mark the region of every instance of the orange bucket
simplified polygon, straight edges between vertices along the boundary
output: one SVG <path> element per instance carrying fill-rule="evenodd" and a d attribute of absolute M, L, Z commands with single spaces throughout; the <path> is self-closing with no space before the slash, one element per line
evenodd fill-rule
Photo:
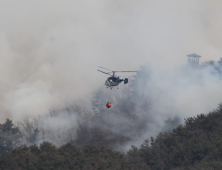
<path fill-rule="evenodd" d="M 111 103 L 108 102 L 106 105 L 107 108 L 110 108 L 111 107 Z"/>

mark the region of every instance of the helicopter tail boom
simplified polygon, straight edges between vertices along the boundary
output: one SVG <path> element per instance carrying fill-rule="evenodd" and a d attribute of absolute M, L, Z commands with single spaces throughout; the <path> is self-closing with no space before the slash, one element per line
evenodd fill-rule
<path fill-rule="evenodd" d="M 128 78 L 125 78 L 124 83 L 125 84 L 129 83 L 128 82 Z"/>

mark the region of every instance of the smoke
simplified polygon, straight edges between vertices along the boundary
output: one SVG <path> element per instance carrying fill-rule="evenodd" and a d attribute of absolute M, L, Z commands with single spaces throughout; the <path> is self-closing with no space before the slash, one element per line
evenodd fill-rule
<path fill-rule="evenodd" d="M 108 19 L 116 11 L 108 8 L 110 2 L 98 1 L 91 2 L 86 0 L 80 2 L 67 0 L 62 2 L 56 1 L 40 1 L 33 3 L 23 0 L 18 3 L 13 1 L 1 3 L 1 28 L 0 32 L 1 38 L 1 72 L 2 88 L 0 94 L 0 98 L 2 102 L 1 111 L 6 114 L 0 120 L 4 120 L 5 117 L 9 117 L 15 120 L 21 120 L 26 116 L 43 114 L 47 113 L 50 108 L 55 107 L 61 108 L 64 104 L 80 98 L 87 97 L 98 85 L 102 83 L 105 76 L 95 72 L 98 65 L 105 65 L 114 69 L 121 68 L 124 64 L 126 54 L 124 53 L 125 49 L 115 49 L 116 53 L 122 53 L 121 60 L 116 60 L 121 57 L 114 55 L 112 46 L 117 43 L 121 46 L 119 40 L 121 39 L 126 42 L 125 36 L 121 38 L 116 35 L 124 31 L 119 28 L 115 31 Z M 124 69 L 133 69 L 132 64 L 136 68 L 141 61 L 134 65 L 132 59 L 128 59 L 128 64 L 124 66 Z M 111 10 L 109 13 L 105 12 Z"/>
<path fill-rule="evenodd" d="M 183 119 L 192 116 L 202 113 L 207 113 L 215 109 L 221 101 L 222 92 L 219 90 L 222 84 L 221 65 L 215 63 L 214 65 L 190 67 L 191 66 L 184 66 L 170 71 L 159 73 L 154 72 L 147 64 L 141 67 L 136 77 L 132 79 L 129 85 L 120 84 L 120 89 L 113 88 L 112 90 L 100 87 L 100 89 L 94 92 L 92 103 L 92 109 L 85 107 L 91 105 L 82 101 L 73 105 L 69 106 L 62 110 L 51 111 L 49 115 L 40 116 L 38 119 L 26 120 L 19 125 L 21 129 L 26 143 L 31 144 L 30 140 L 35 129 L 39 130 L 38 136 L 35 143 L 39 143 L 45 140 L 52 142 L 59 146 L 65 143 L 70 142 L 80 146 L 91 144 L 111 147 L 123 151 L 128 150 L 132 144 L 139 146 L 145 139 L 155 136 L 160 132 L 170 131 L 178 125 L 183 123 Z M 112 103 L 112 108 L 108 109 L 105 106 L 107 101 Z"/>
<path fill-rule="evenodd" d="M 60 110 L 51 109 L 48 114 L 44 115 L 37 116 L 33 118 L 32 117 L 26 118 L 18 123 L 19 128 L 22 133 L 23 140 L 23 144 L 24 143 L 28 145 L 35 144 L 39 144 L 43 142 L 44 141 L 48 141 L 56 145 L 56 146 L 60 146 L 67 143 L 72 142 L 78 139 L 77 133 L 80 126 L 86 121 L 90 119 L 91 121 L 93 115 L 90 108 L 84 107 L 82 106 L 86 105 L 90 105 L 89 104 L 83 101 L 79 101 L 74 104 L 67 106 Z"/>
<path fill-rule="evenodd" d="M 190 67 L 191 66 L 185 66 L 161 73 L 157 73 L 148 66 L 144 66 L 139 70 L 138 75 L 133 81 L 124 97 L 117 100 L 116 106 L 105 113 L 108 118 L 106 122 L 111 122 L 115 125 L 111 128 L 118 133 L 127 136 L 129 139 L 123 147 L 127 150 L 133 144 L 139 146 L 146 139 L 156 135 L 160 132 L 170 131 L 178 125 L 183 123 L 184 118 L 195 116 L 201 113 L 207 113 L 216 109 L 222 100 L 221 97 L 222 93 L 220 89 L 222 84 L 221 66 L 216 63 L 214 65 Z"/>
<path fill-rule="evenodd" d="M 132 129 L 132 125 L 141 129 L 140 139 L 151 136 L 164 129 L 170 129 L 169 122 L 174 126 L 184 118 L 215 109 L 220 102 L 220 91 L 221 83 L 217 75 L 212 76 L 210 68 L 195 71 L 178 68 L 186 63 L 186 55 L 195 52 L 202 56 L 201 60 L 218 60 L 222 55 L 221 46 L 222 40 L 221 29 L 222 25 L 221 20 L 222 3 L 218 0 L 191 0 L 183 1 L 171 0 L 167 1 L 161 0 L 127 0 L 115 1 L 111 0 L 79 1 L 67 0 L 61 1 L 53 0 L 30 2 L 26 0 L 17 1 L 14 0 L 0 3 L 0 75 L 1 79 L 0 98 L 0 109 L 1 113 L 0 122 L 10 117 L 14 121 L 21 121 L 27 117 L 36 117 L 47 114 L 50 109 L 60 110 L 80 99 L 84 99 L 86 103 L 90 103 L 94 91 L 104 83 L 106 76 L 96 71 L 98 65 L 115 70 L 135 70 L 145 63 L 149 63 L 148 71 L 144 71 L 145 77 L 139 75 L 135 81 L 135 87 L 129 88 L 121 87 L 121 93 L 113 97 L 115 107 L 109 111 L 109 116 L 103 119 L 108 125 L 112 119 L 118 126 L 114 128 L 113 133 L 121 134 Z M 63 134 L 67 130 L 73 129 L 72 141 L 76 138 L 75 129 L 79 129 L 75 121 L 77 117 L 86 112 L 81 109 L 73 111 L 73 115 L 69 120 L 66 112 L 60 111 L 65 115 L 42 121 L 34 127 L 59 130 L 55 127 L 67 127 L 58 134 Z M 46 135 L 48 140 L 58 139 L 57 145 L 61 144 L 64 137 L 59 138 Z M 138 145 L 139 139 L 135 136 L 134 142 Z M 91 105 L 83 103 L 82 107 L 89 107 Z M 131 118 L 125 117 L 127 113 L 131 113 Z M 133 123 L 134 117 L 137 122 Z M 111 122 L 111 127 L 115 127 Z M 136 131 L 131 134 L 136 135 Z M 87 111 L 88 115 L 92 112 Z"/>
<path fill-rule="evenodd" d="M 3 113 L 1 116 L 1 121 L 6 117 L 10 117 L 15 120 L 20 120 L 27 115 L 33 115 L 46 114 L 51 107 L 62 107 L 66 103 L 79 98 L 89 97 L 90 93 L 94 90 L 102 83 L 105 76 L 96 72 L 96 66 L 101 65 L 116 70 L 134 70 L 145 62 L 149 62 L 158 70 L 167 70 L 186 62 L 184 55 L 195 51 L 206 58 L 213 59 L 221 56 L 220 43 L 221 35 L 220 30 L 221 26 L 220 15 L 221 3 L 218 1 L 187 1 L 179 2 L 175 0 L 167 1 L 147 1 L 143 0 L 135 1 L 123 1 L 97 0 L 92 2 L 85 0 L 80 2 L 67 0 L 62 2 L 49 0 L 45 1 L 39 1 L 31 3 L 26 0 L 19 1 L 1 2 L 0 11 L 1 27 L 0 31 L 1 59 L 0 72 L 2 87 L 0 91 L 1 109 Z"/>

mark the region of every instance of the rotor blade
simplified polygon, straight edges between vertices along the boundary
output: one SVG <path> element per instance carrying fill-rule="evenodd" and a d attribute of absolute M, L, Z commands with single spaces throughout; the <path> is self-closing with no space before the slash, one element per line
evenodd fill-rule
<path fill-rule="evenodd" d="M 124 76 L 127 77 L 138 77 L 136 76 Z"/>
<path fill-rule="evenodd" d="M 115 72 L 138 72 L 136 71 L 112 71 Z"/>
<path fill-rule="evenodd" d="M 113 71 L 106 68 L 98 66 L 98 67 L 106 70 Z"/>
<path fill-rule="evenodd" d="M 110 75 L 109 73 L 104 72 L 100 70 L 96 70 L 101 72 L 102 72 L 102 73 Z"/>
<path fill-rule="evenodd" d="M 136 78 L 138 76 L 131 76 L 123 75 L 122 77 L 122 75 L 119 77 L 124 78 Z"/>

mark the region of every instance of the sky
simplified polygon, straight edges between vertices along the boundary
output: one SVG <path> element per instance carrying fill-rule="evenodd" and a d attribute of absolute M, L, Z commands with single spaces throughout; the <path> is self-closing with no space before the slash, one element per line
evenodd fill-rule
<path fill-rule="evenodd" d="M 98 66 L 102 66 L 113 70 L 138 70 L 140 66 L 148 63 L 155 71 L 161 73 L 169 71 L 186 64 L 187 60 L 186 55 L 194 52 L 202 56 L 201 61 L 212 60 L 219 60 L 222 55 L 221 47 L 222 43 L 222 35 L 221 31 L 222 25 L 221 16 L 222 6 L 222 2 L 218 0 L 188 0 L 184 1 L 172 0 L 167 1 L 163 0 L 97 0 L 93 1 L 85 0 L 80 1 L 72 0 L 42 0 L 34 1 L 22 0 L 18 1 L 14 0 L 8 1 L 0 1 L 0 76 L 1 85 L 0 92 L 0 121 L 3 122 L 6 118 L 10 118 L 16 121 L 28 116 L 44 115 L 52 108 L 61 108 L 70 103 L 76 100 L 83 99 L 89 100 L 93 91 L 103 84 L 107 77 L 96 71 Z"/>

